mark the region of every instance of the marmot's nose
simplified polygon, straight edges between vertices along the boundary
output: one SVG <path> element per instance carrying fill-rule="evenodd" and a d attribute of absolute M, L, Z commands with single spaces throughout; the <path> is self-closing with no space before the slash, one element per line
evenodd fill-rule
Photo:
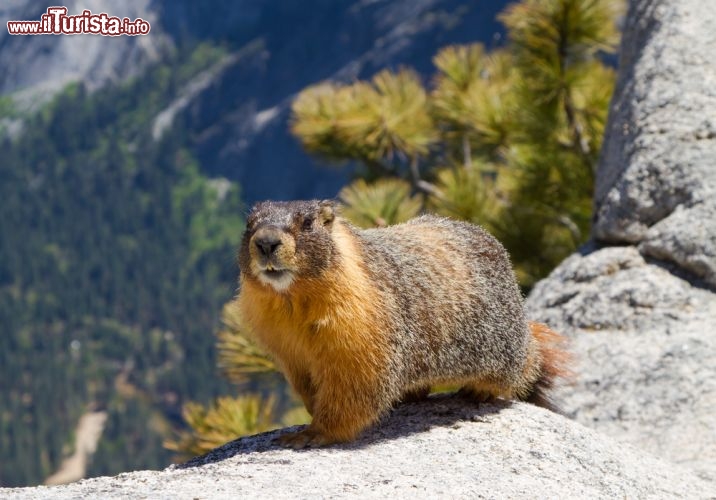
<path fill-rule="evenodd" d="M 265 257 L 270 257 L 281 244 L 280 235 L 277 231 L 266 228 L 258 231 L 254 237 L 254 242 L 259 252 L 259 254 Z"/>

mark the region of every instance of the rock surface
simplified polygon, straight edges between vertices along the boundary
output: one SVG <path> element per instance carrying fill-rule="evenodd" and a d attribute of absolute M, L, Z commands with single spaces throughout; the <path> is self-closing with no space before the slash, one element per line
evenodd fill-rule
<path fill-rule="evenodd" d="M 128 473 L 112 478 L 95 478 L 64 486 L 2 490 L 0 496 L 10 499 L 151 498 L 282 498 L 349 497 L 385 498 L 395 496 L 473 498 L 667 498 L 671 497 L 708 498 L 714 494 L 713 487 L 687 470 L 660 460 L 630 446 L 619 444 L 561 416 L 527 404 L 475 405 L 455 397 L 437 397 L 425 402 L 401 406 L 381 425 L 353 444 L 317 450 L 298 451 L 279 449 L 270 442 L 281 431 L 240 439 L 186 464 L 159 472 L 149 471 Z"/>
<path fill-rule="evenodd" d="M 562 388 L 557 399 L 566 414 L 587 426 L 644 449 L 660 457 L 692 468 L 705 478 L 716 479 L 716 294 L 696 287 L 659 266 L 647 263 L 634 246 L 599 249 L 585 256 L 575 254 L 557 268 L 550 277 L 537 285 L 527 302 L 529 317 L 546 323 L 571 337 L 571 349 L 576 355 L 575 370 L 578 374 L 575 385 Z"/>
<path fill-rule="evenodd" d="M 619 78 L 612 105 L 596 186 L 594 237 L 604 242 L 639 244 L 639 250 L 645 255 L 672 262 L 716 287 L 716 65 L 712 61 L 716 48 L 716 3 L 696 0 L 631 0 L 622 42 Z"/>
<path fill-rule="evenodd" d="M 548 278 L 537 285 L 526 302 L 531 316 L 570 336 L 578 360 L 576 385 L 562 389 L 560 401 L 566 413 L 580 422 L 674 462 L 689 466 L 704 478 L 716 481 L 716 304 L 716 180 L 716 64 L 712 63 L 716 42 L 716 4 L 689 0 L 630 0 L 620 55 L 621 65 L 597 177 L 593 242 L 561 264 Z"/>

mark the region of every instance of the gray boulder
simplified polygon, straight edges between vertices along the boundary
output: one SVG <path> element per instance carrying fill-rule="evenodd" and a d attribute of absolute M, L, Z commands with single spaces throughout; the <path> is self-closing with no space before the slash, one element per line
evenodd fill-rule
<path fill-rule="evenodd" d="M 704 478 L 716 479 L 716 295 L 707 290 L 695 287 L 662 267 L 647 263 L 635 246 L 600 249 L 584 256 L 574 255 L 536 286 L 527 302 L 529 317 L 546 323 L 571 337 L 571 349 L 575 354 L 574 368 L 577 375 L 573 385 L 563 386 L 558 395 L 558 403 L 567 415 L 588 426 L 674 462 L 691 467 Z"/>
<path fill-rule="evenodd" d="M 596 183 L 594 238 L 610 244 L 636 244 L 644 255 L 671 262 L 716 287 L 716 65 L 713 57 L 716 50 L 716 3 L 696 0 L 631 0 L 620 51 L 620 69 L 617 87 L 612 101 L 608 126 Z"/>
<path fill-rule="evenodd" d="M 622 43 L 618 84 L 611 106 L 609 122 L 597 178 L 593 240 L 580 254 L 573 255 L 535 287 L 526 303 L 531 316 L 570 336 L 577 359 L 575 384 L 561 390 L 560 401 L 567 414 L 586 425 L 672 461 L 689 466 L 705 478 L 716 480 L 716 294 L 712 293 L 716 286 L 716 64 L 712 61 L 716 48 L 716 4 L 694 0 L 632 0 L 629 4 Z"/>
<path fill-rule="evenodd" d="M 95 478 L 64 486 L 0 490 L 0 497 L 11 499 L 162 498 L 387 498 L 391 497 L 442 498 L 710 498 L 714 487 L 685 469 L 663 461 L 633 447 L 615 442 L 557 414 L 523 403 L 476 406 L 454 397 L 437 397 L 425 402 L 400 406 L 386 421 L 355 443 L 316 450 L 293 451 L 277 448 L 271 441 L 284 430 L 237 440 L 189 463 L 164 470 L 126 473 L 113 478 Z"/>

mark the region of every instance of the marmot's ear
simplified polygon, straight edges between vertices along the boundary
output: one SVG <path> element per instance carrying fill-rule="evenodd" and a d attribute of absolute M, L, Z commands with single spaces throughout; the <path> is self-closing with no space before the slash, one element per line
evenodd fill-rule
<path fill-rule="evenodd" d="M 335 218 L 335 205 L 333 201 L 329 200 L 324 200 L 319 203 L 319 217 L 322 225 L 327 225 L 332 223 Z"/>

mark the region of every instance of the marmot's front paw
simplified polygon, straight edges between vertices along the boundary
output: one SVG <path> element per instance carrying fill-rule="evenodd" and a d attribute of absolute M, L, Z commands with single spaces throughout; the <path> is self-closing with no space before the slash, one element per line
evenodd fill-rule
<path fill-rule="evenodd" d="M 334 443 L 337 441 L 309 427 L 303 430 L 283 435 L 274 440 L 281 446 L 296 449 L 323 447 Z"/>

